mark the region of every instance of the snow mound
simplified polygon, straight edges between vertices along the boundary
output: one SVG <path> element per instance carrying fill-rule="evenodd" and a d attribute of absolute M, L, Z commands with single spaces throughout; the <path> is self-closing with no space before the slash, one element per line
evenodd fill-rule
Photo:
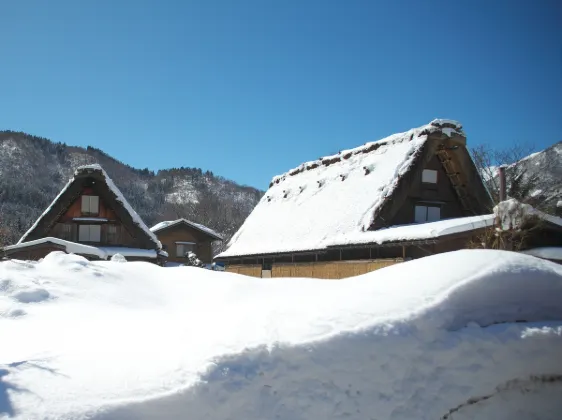
<path fill-rule="evenodd" d="M 111 261 L 116 262 L 122 263 L 127 262 L 126 258 L 121 254 L 117 253 L 118 254 L 114 254 L 111 258 Z"/>
<path fill-rule="evenodd" d="M 520 251 L 524 254 L 530 255 L 541 258 L 559 261 L 562 261 L 562 247 L 541 247 L 537 248 L 534 248 L 522 251 Z"/>
<path fill-rule="evenodd" d="M 188 417 L 192 419 L 298 420 L 351 419 L 528 418 L 529 414 L 548 419 L 546 410 L 558 409 L 560 382 L 557 375 L 562 375 L 562 266 L 520 253 L 468 249 L 421 259 L 342 281 L 306 279 L 260 279 L 187 267 L 168 269 L 144 262 L 92 262 L 56 251 L 34 265 L 13 261 L 0 263 L 0 314 L 16 308 L 25 312 L 22 316 L 0 317 L 0 416 L 21 419 L 175 419 Z M 52 297 L 39 303 L 15 302 L 12 296 L 33 286 L 46 290 Z M 521 404 L 514 383 L 533 390 Z M 475 404 L 466 401 L 488 396 Z"/>
<path fill-rule="evenodd" d="M 43 301 L 49 298 L 51 296 L 47 290 L 39 288 L 31 288 L 33 289 L 23 290 L 18 292 L 11 295 L 12 298 L 22 303 L 34 303 Z"/>

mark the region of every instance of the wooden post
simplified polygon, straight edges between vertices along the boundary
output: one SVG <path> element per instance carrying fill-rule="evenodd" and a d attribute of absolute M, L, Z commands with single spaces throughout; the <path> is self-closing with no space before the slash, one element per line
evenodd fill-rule
<path fill-rule="evenodd" d="M 404 245 L 402 247 L 402 251 L 403 259 L 405 262 L 406 256 L 406 246 Z"/>
<path fill-rule="evenodd" d="M 507 199 L 506 188 L 506 176 L 505 172 L 506 166 L 502 165 L 498 167 L 498 176 L 500 185 L 499 190 L 499 201 L 501 202 L 506 200 Z"/>

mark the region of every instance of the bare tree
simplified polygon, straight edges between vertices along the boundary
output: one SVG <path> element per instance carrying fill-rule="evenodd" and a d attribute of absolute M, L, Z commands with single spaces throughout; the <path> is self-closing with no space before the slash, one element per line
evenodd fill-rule
<path fill-rule="evenodd" d="M 541 173 L 548 170 L 549 162 L 542 162 L 540 168 L 532 167 L 525 162 L 525 158 L 529 156 L 534 150 L 533 146 L 529 144 L 520 144 L 518 143 L 504 149 L 493 149 L 489 145 L 485 144 L 477 146 L 471 149 L 471 153 L 476 166 L 488 188 L 494 202 L 498 204 L 500 187 L 497 172 L 499 165 L 506 165 L 506 177 L 507 197 L 514 198 L 521 202 L 530 204 L 536 207 L 540 208 L 544 207 L 540 195 L 535 195 L 534 192 L 539 190 L 541 178 Z"/>

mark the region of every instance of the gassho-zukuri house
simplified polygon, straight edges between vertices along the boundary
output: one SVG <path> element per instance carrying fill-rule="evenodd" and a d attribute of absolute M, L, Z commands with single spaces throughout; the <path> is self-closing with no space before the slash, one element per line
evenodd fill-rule
<path fill-rule="evenodd" d="M 10 258 L 28 260 L 36 260 L 44 257 L 52 251 L 60 251 L 81 255 L 91 260 L 106 260 L 119 253 L 129 261 L 146 261 L 163 264 L 168 256 L 157 237 L 145 224 L 100 165 L 79 166 L 74 175 L 51 204 L 22 237 L 17 244 L 5 247 L 3 252 Z"/>
<path fill-rule="evenodd" d="M 214 259 L 226 263 L 228 271 L 260 277 L 298 277 L 341 278 L 361 274 L 408 259 L 465 248 L 468 241 L 494 224 L 493 203 L 466 147 L 466 137 L 459 123 L 451 120 L 434 120 L 429 124 L 317 160 L 305 163 L 282 175 L 274 177 L 267 192 L 229 243 L 227 249 Z"/>

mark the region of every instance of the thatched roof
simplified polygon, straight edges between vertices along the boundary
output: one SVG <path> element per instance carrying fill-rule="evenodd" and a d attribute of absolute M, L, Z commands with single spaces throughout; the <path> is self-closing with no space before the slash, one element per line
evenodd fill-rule
<path fill-rule="evenodd" d="M 434 120 L 429 124 L 314 161 L 305 163 L 282 175 L 274 177 L 267 192 L 230 242 L 226 251 L 216 258 L 230 258 L 249 255 L 259 255 L 316 250 L 349 242 L 345 237 L 381 227 L 385 227 L 404 202 L 414 179 L 420 176 L 425 165 L 438 151 L 446 149 L 460 169 L 457 193 L 466 205 L 466 216 L 490 213 L 491 203 L 488 194 L 466 148 L 466 137 L 459 122 L 447 120 Z"/>

